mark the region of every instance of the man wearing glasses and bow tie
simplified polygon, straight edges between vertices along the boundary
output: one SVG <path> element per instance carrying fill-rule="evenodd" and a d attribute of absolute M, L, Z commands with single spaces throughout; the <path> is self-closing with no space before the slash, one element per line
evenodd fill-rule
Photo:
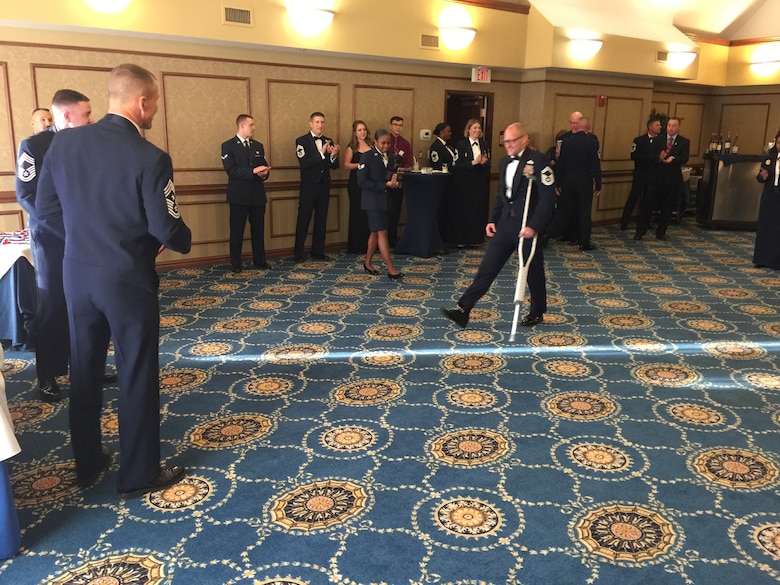
<path fill-rule="evenodd" d="M 442 313 L 460 327 L 466 327 L 471 309 L 488 290 L 503 267 L 518 247 L 518 238 L 524 238 L 524 256 L 528 257 L 533 237 L 544 230 L 551 216 L 555 200 L 554 185 L 555 179 L 547 157 L 543 154 L 529 148 L 530 138 L 526 129 L 522 123 L 513 123 L 504 130 L 503 144 L 507 154 L 500 162 L 498 176 L 499 185 L 496 201 L 485 229 L 486 235 L 492 238 L 475 278 L 454 309 L 441 309 Z M 530 295 L 530 311 L 521 321 L 521 325 L 530 327 L 541 323 L 547 308 L 543 253 L 540 245 L 528 266 L 528 287 Z M 523 227 L 523 212 L 529 181 L 531 181 L 529 212 L 526 224 Z"/>
<path fill-rule="evenodd" d="M 229 249 L 232 273 L 242 272 L 242 246 L 247 219 L 249 220 L 253 258 L 253 267 L 260 269 L 269 269 L 264 246 L 264 221 L 267 199 L 263 183 L 268 179 L 270 167 L 264 155 L 264 147 L 259 141 L 252 139 L 255 128 L 254 118 L 247 114 L 241 114 L 236 119 L 237 131 L 236 136 L 223 143 L 221 149 L 221 156 L 224 169 L 228 176 L 227 199 L 230 209 L 229 223 L 230 227 Z"/>

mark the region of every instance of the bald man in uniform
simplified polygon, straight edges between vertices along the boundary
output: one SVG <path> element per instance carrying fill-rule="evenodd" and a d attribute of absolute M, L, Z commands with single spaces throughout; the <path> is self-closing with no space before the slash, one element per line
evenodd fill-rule
<path fill-rule="evenodd" d="M 175 196 L 171 157 L 144 138 L 143 131 L 151 128 L 160 95 L 159 85 L 153 73 L 129 63 L 114 68 L 109 75 L 109 113 L 97 123 L 58 134 L 52 142 L 39 181 L 36 206 L 41 218 L 62 216 L 65 228 L 64 286 L 68 309 L 71 345 L 71 395 L 69 415 L 78 486 L 91 486 L 110 463 L 110 456 L 101 446 L 102 373 L 109 338 L 113 338 L 119 379 L 119 440 L 120 446 L 118 492 L 125 499 L 174 485 L 186 472 L 179 466 L 160 467 L 159 377 L 159 279 L 155 269 L 155 258 L 162 246 L 181 253 L 189 253 L 192 233 L 181 218 Z M 87 220 L 99 214 L 99 221 Z"/>

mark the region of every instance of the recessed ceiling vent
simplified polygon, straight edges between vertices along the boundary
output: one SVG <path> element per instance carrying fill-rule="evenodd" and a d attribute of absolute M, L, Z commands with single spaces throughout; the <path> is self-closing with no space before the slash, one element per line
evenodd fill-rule
<path fill-rule="evenodd" d="M 248 9 L 225 6 L 223 6 L 223 24 L 246 26 L 253 26 L 253 17 L 252 10 Z"/>
<path fill-rule="evenodd" d="M 668 52 L 664 51 L 660 51 L 658 52 L 657 53 L 657 61 L 660 62 L 664 62 L 664 63 L 668 61 Z"/>
<path fill-rule="evenodd" d="M 435 35 L 422 34 L 420 40 L 420 47 L 428 49 L 437 50 L 439 49 L 439 37 Z"/>

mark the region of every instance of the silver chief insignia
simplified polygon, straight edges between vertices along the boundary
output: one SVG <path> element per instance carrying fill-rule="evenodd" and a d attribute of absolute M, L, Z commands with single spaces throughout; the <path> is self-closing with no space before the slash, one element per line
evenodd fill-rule
<path fill-rule="evenodd" d="M 434 151 L 431 151 L 430 157 L 432 162 L 438 162 L 439 158 L 438 152 Z"/>
<path fill-rule="evenodd" d="M 541 180 L 543 185 L 548 186 L 553 186 L 555 179 L 553 170 L 547 165 L 541 172 Z"/>
<path fill-rule="evenodd" d="M 637 147 L 636 143 L 632 143 L 631 152 L 632 153 L 634 153 L 635 152 Z"/>
<path fill-rule="evenodd" d="M 17 176 L 20 181 L 25 182 L 31 182 L 36 176 L 36 172 L 35 159 L 28 153 L 24 152 L 19 157 L 17 163 Z"/>
<path fill-rule="evenodd" d="M 175 188 L 173 183 L 170 178 L 164 189 L 164 194 L 169 215 L 175 219 L 179 219 L 180 215 L 177 203 L 175 197 Z"/>
<path fill-rule="evenodd" d="M 358 166 L 358 170 L 364 169 L 365 168 L 365 164 L 363 163 L 359 163 Z"/>
<path fill-rule="evenodd" d="M 305 149 L 303 145 L 298 145 L 296 151 L 297 157 L 299 158 L 303 158 L 305 154 Z"/>

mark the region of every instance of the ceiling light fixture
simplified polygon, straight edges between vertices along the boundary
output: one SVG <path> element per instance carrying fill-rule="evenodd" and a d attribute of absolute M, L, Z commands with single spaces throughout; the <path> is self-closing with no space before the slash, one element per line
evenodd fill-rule
<path fill-rule="evenodd" d="M 753 52 L 751 59 L 750 68 L 753 73 L 762 77 L 766 77 L 774 75 L 780 68 L 780 43 L 775 42 L 759 46 Z"/>
<path fill-rule="evenodd" d="M 106 13 L 116 13 L 122 11 L 130 4 L 131 0 L 85 0 L 85 3 L 91 8 L 96 11 Z"/>
<path fill-rule="evenodd" d="M 569 50 L 570 54 L 574 59 L 582 61 L 591 59 L 599 52 L 603 45 L 603 41 L 598 38 L 599 34 L 593 31 L 577 29 L 570 29 L 566 32 L 569 38 Z"/>
<path fill-rule="evenodd" d="M 301 35 L 310 37 L 322 34 L 332 23 L 335 13 L 332 9 L 332 2 L 318 2 L 310 0 L 286 0 L 286 6 L 291 25 Z"/>
<path fill-rule="evenodd" d="M 476 29 L 472 27 L 470 15 L 462 6 L 454 5 L 450 5 L 444 9 L 440 15 L 438 24 L 439 28 L 440 37 L 444 46 L 451 50 L 456 51 L 462 50 L 466 48 L 473 42 L 476 33 Z"/>

